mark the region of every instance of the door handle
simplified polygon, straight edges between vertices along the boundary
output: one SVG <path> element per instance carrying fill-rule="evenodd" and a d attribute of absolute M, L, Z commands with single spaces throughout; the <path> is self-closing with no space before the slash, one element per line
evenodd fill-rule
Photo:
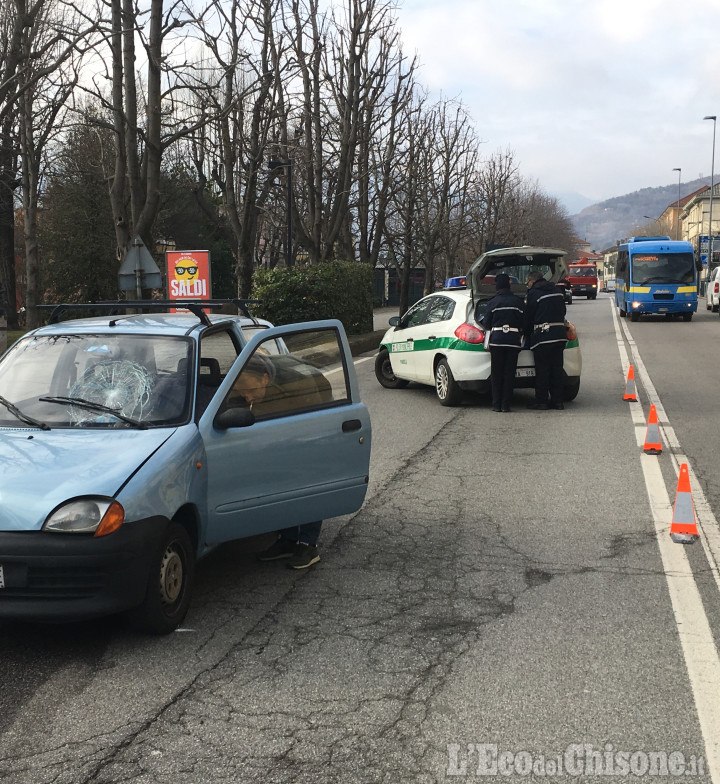
<path fill-rule="evenodd" d="M 430 336 L 429 335 L 428 340 L 433 340 L 433 341 L 437 339 L 436 336 L 432 335 L 434 336 Z"/>
<path fill-rule="evenodd" d="M 358 419 L 351 420 L 347 420 L 342 423 L 342 432 L 350 432 L 355 431 L 361 429 L 362 425 L 361 421 Z"/>

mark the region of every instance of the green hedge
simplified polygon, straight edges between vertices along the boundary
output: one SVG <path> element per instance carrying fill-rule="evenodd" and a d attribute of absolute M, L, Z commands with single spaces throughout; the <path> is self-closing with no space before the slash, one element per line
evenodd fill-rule
<path fill-rule="evenodd" d="M 277 325 L 322 319 L 335 318 L 342 322 L 348 334 L 360 334 L 373 331 L 373 271 L 371 265 L 353 262 L 331 261 L 316 264 L 256 271 L 253 280 L 252 298 L 261 300 L 262 304 L 254 307 L 253 312 Z"/>

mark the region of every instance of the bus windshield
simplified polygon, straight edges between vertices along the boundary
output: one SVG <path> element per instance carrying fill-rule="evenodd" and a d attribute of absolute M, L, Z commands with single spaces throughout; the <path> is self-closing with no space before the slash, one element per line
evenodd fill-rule
<path fill-rule="evenodd" d="M 692 253 L 659 253 L 640 253 L 632 255 L 632 282 L 636 284 L 649 284 L 653 283 L 664 284 L 692 284 L 694 280 L 694 262 Z"/>

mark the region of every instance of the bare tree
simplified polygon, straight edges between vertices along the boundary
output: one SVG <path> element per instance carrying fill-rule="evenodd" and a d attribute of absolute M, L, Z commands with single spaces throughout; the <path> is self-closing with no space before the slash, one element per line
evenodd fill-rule
<path fill-rule="evenodd" d="M 40 196 L 42 168 L 47 145 L 60 130 L 59 118 L 65 111 L 66 102 L 73 93 L 78 80 L 78 65 L 86 48 L 93 43 L 89 39 L 96 28 L 96 23 L 88 20 L 80 10 L 59 3 L 40 7 L 31 25 L 24 28 L 21 38 L 22 61 L 18 73 L 18 113 L 21 160 L 21 174 L 26 276 L 25 301 L 28 327 L 32 328 L 38 325 L 37 307 L 39 294 L 38 204 Z"/>
<path fill-rule="evenodd" d="M 422 120 L 418 135 L 422 140 L 419 175 L 422 192 L 418 203 L 420 208 L 416 241 L 420 245 L 422 258 L 425 269 L 425 294 L 434 290 L 436 262 L 444 252 L 448 257 L 448 231 L 453 204 L 463 204 L 462 210 L 466 209 L 461 192 L 467 185 L 475 164 L 477 142 L 467 114 L 462 104 L 452 101 L 442 100 L 427 112 Z"/>
<path fill-rule="evenodd" d="M 101 31 L 108 56 L 101 52 L 104 72 L 94 77 L 93 99 L 107 111 L 107 126 L 113 130 L 116 144 L 114 170 L 109 182 L 109 195 L 114 215 L 118 259 L 122 258 L 135 236 L 140 236 L 146 243 L 150 241 L 161 198 L 160 175 L 165 149 L 196 129 L 199 119 L 188 119 L 188 108 L 184 98 L 190 78 L 188 63 L 182 48 L 184 27 L 195 22 L 196 13 L 201 19 L 203 12 L 192 12 L 178 0 L 173 0 L 166 9 L 163 0 L 150 0 L 146 10 L 141 9 L 131 0 L 102 0 L 105 11 L 101 24 Z M 135 71 L 138 61 L 145 67 L 143 80 Z M 110 94 L 103 88 L 106 83 L 110 83 Z"/>
<path fill-rule="evenodd" d="M 235 254 L 240 296 L 248 296 L 251 290 L 258 233 L 258 219 L 270 183 L 259 184 L 259 175 L 264 169 L 263 162 L 274 117 L 277 89 L 283 78 L 282 39 L 277 36 L 274 24 L 279 8 L 279 0 L 249 0 L 243 4 L 214 2 L 211 13 L 200 24 L 203 44 L 209 54 L 204 74 L 210 81 L 201 80 L 193 87 L 205 119 L 193 136 L 192 157 L 198 178 L 197 199 L 202 209 L 224 233 Z M 220 211 L 211 194 L 213 190 L 219 194 L 221 203 Z"/>

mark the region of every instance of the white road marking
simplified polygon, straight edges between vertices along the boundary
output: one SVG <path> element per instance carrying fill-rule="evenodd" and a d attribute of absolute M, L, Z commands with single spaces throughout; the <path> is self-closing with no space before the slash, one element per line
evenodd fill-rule
<path fill-rule="evenodd" d="M 660 467 L 659 457 L 641 454 L 640 458 L 670 597 L 706 752 L 707 769 L 712 783 L 720 784 L 720 658 L 698 588 L 683 545 L 673 543 L 668 535 L 672 519 L 672 506 Z M 680 464 L 687 463 L 700 536 L 711 569 L 720 590 L 718 567 L 720 552 L 720 529 L 686 456 L 681 453 L 679 442 L 672 428 L 626 324 L 622 328 L 631 350 L 636 381 L 640 381 L 650 403 L 656 406 L 663 444 L 669 447 L 671 460 L 677 476 Z M 643 445 L 646 426 L 641 406 L 628 402 L 639 446 Z M 611 301 L 618 346 L 625 378 L 630 364 L 615 307 Z"/>

